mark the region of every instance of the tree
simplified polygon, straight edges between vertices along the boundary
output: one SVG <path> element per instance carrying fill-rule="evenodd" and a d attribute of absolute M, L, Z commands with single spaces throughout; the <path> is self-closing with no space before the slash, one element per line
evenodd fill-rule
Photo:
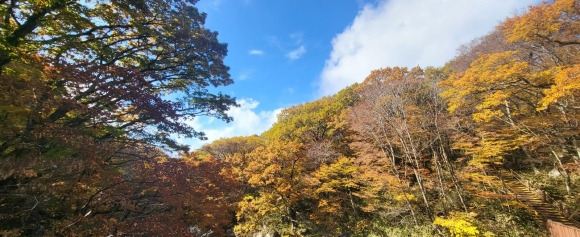
<path fill-rule="evenodd" d="M 296 234 L 308 218 L 300 207 L 305 195 L 302 190 L 304 186 L 303 177 L 305 173 L 304 165 L 306 161 L 302 151 L 302 144 L 294 142 L 283 142 L 276 140 L 263 147 L 259 147 L 246 156 L 251 160 L 244 171 L 250 175 L 248 182 L 256 191 L 247 195 L 239 204 L 240 210 L 237 214 L 239 222 L 235 229 L 237 235 L 248 235 L 263 232 L 271 232 L 275 231 L 281 234 Z"/>
<path fill-rule="evenodd" d="M 212 158 L 202 161 L 197 158 L 194 153 L 183 154 L 182 159 L 167 159 L 144 163 L 143 179 L 150 180 L 152 176 L 156 182 L 151 187 L 159 196 L 168 211 L 161 227 L 153 227 L 154 221 L 143 220 L 130 229 L 140 230 L 149 230 L 150 235 L 165 235 L 169 229 L 184 232 L 189 232 L 194 236 L 201 236 L 201 232 L 206 233 L 210 232 L 219 236 L 225 236 L 227 231 L 233 228 L 234 217 L 236 210 L 236 203 L 241 200 L 241 193 L 231 191 L 239 188 L 239 183 L 234 177 L 226 176 L 229 174 L 221 172 L 227 166 L 224 162 Z M 191 227 L 197 227 L 199 233 L 191 233 Z M 150 218 L 158 218 L 159 215 L 151 214 Z"/>
<path fill-rule="evenodd" d="M 310 194 L 315 188 L 316 178 L 311 179 L 321 168 L 334 163 L 341 157 L 352 153 L 349 143 L 352 132 L 349 127 L 344 113 L 346 109 L 354 104 L 356 100 L 352 87 L 346 89 L 331 97 L 325 97 L 319 100 L 295 106 L 282 111 L 276 124 L 262 135 L 265 140 L 265 146 L 258 146 L 251 153 L 240 152 L 226 159 L 231 163 L 234 170 L 243 167 L 238 173 L 243 173 L 243 177 L 251 186 L 243 201 L 239 203 L 240 209 L 238 213 L 239 225 L 236 226 L 236 233 L 245 235 L 274 232 L 291 235 L 312 233 L 325 234 L 331 224 L 328 219 L 319 218 L 317 223 L 311 218 L 311 214 L 317 211 L 317 197 Z M 334 213 L 330 218 L 344 214 Z M 331 202 L 345 201 L 341 199 L 335 199 Z"/>
<path fill-rule="evenodd" d="M 230 157 L 236 154 L 245 155 L 251 152 L 258 147 L 265 145 L 265 140 L 257 135 L 252 136 L 224 138 L 216 140 L 209 144 L 203 146 L 199 151 L 207 152 L 216 159 L 224 161 Z"/>
<path fill-rule="evenodd" d="M 549 4 L 545 3 L 531 8 L 528 13 L 508 19 L 497 28 L 504 36 L 506 44 L 510 45 L 508 50 L 483 54 L 473 61 L 468 69 L 454 74 L 442 83 L 446 89 L 443 95 L 449 101 L 449 111 L 453 112 L 467 108 L 473 120 L 477 125 L 477 143 L 456 143 L 457 147 L 466 150 L 483 163 L 492 164 L 502 164 L 504 156 L 516 158 L 515 152 L 522 151 L 529 162 L 536 163 L 545 162 L 539 157 L 552 157 L 563 177 L 567 192 L 571 193 L 572 184 L 565 163 L 573 161 L 578 154 L 578 100 L 578 71 L 580 59 L 579 55 L 580 45 L 576 36 L 580 31 L 577 19 L 580 7 L 577 1 L 561 0 Z"/>
<path fill-rule="evenodd" d="M 393 170 L 395 175 L 402 178 L 406 178 L 407 172 L 406 168 L 410 168 L 423 198 L 424 204 L 429 216 L 431 215 L 430 204 L 427 198 L 427 192 L 422 178 L 429 172 L 426 165 L 427 161 L 422 153 L 426 151 L 431 140 L 429 137 L 430 133 L 423 124 L 423 117 L 417 104 L 426 102 L 421 90 L 420 81 L 423 77 L 423 70 L 419 68 L 414 68 L 409 71 L 405 68 L 387 68 L 374 71 L 367 78 L 360 88 L 361 97 L 369 101 L 370 111 L 374 116 L 366 117 L 372 121 L 354 121 L 373 127 L 368 130 L 359 130 L 376 138 L 375 145 L 385 150 L 387 157 L 393 160 L 392 167 L 396 169 L 401 165 L 403 176 L 397 171 Z M 361 112 L 367 109 L 353 110 Z M 355 113 L 352 117 L 358 117 Z"/>
<path fill-rule="evenodd" d="M 331 164 L 322 166 L 308 178 L 306 180 L 316 205 L 313 209 L 309 217 L 312 221 L 316 223 L 318 233 L 322 233 L 328 236 L 367 234 L 371 233 L 373 221 L 379 217 L 378 213 L 382 211 L 388 210 L 382 196 L 388 196 L 387 192 L 394 177 L 382 174 L 366 166 L 355 163 L 357 159 L 344 157 L 341 157 Z"/>
<path fill-rule="evenodd" d="M 225 113 L 229 107 L 236 106 L 234 99 L 209 87 L 228 86 L 232 81 L 223 60 L 227 52 L 226 45 L 217 41 L 217 33 L 204 28 L 205 14 L 198 12 L 194 5 L 196 1 L 181 0 L 169 1 L 146 0 L 130 1 L 78 1 L 68 0 L 22 1 L 0 1 L 0 80 L 0 185 L 2 214 L 0 220 L 2 233 L 17 235 L 105 235 L 122 232 L 122 226 L 143 216 L 159 221 L 166 212 L 164 201 L 153 189 L 151 181 L 139 176 L 135 168 L 143 161 L 162 155 L 152 145 L 175 150 L 187 150 L 186 146 L 177 143 L 170 137 L 177 135 L 204 139 L 204 134 L 187 125 L 187 120 L 200 115 L 210 115 L 229 122 L 231 118 Z"/>
<path fill-rule="evenodd" d="M 194 130 L 183 121 L 199 115 L 210 115 L 228 121 L 232 119 L 224 112 L 231 106 L 236 105 L 232 97 L 219 93 L 215 94 L 208 90 L 208 86 L 224 86 L 232 83 L 223 59 L 227 52 L 226 45 L 217 41 L 217 33 L 203 27 L 205 14 L 198 12 L 194 5 L 196 1 L 183 0 L 169 1 L 146 0 L 132 1 L 99 1 L 89 4 L 82 1 L 56 0 L 52 1 L 2 1 L 0 12 L 5 19 L 0 26 L 3 35 L 0 53 L 0 65 L 3 75 L 17 75 L 15 65 L 33 63 L 20 60 L 26 55 L 40 55 L 43 64 L 55 68 L 49 73 L 42 70 L 46 75 L 45 83 L 50 84 L 64 103 L 56 106 L 51 113 L 46 115 L 48 123 L 60 120 L 70 121 L 70 124 L 104 124 L 122 129 L 132 135 L 177 149 L 185 149 L 171 141 L 169 134 L 182 134 L 186 136 L 204 138 L 203 133 Z M 114 136 L 109 133 L 102 136 Z"/>
<path fill-rule="evenodd" d="M 282 111 L 278 117 L 278 121 L 267 131 L 263 135 L 266 139 L 271 140 L 279 139 L 283 141 L 293 141 L 308 145 L 307 149 L 312 157 L 311 161 L 317 163 L 313 165 L 314 169 L 324 162 L 328 163 L 333 161 L 341 155 L 349 156 L 352 152 L 348 146 L 351 132 L 348 128 L 344 111 L 355 103 L 357 99 L 353 92 L 354 86 L 352 86 L 342 90 L 333 96 L 324 97 L 318 100 L 288 108 Z"/>

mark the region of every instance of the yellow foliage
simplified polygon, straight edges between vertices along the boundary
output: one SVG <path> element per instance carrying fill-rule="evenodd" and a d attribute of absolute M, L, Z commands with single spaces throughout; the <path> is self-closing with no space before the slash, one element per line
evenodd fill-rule
<path fill-rule="evenodd" d="M 450 232 L 452 236 L 457 237 L 462 237 L 477 236 L 481 233 L 473 223 L 474 217 L 478 215 L 472 212 L 468 213 L 462 212 L 451 212 L 448 218 L 444 218 L 436 217 L 433 224 L 441 226 L 447 228 Z"/>
<path fill-rule="evenodd" d="M 508 42 L 529 41 L 533 41 L 539 39 L 550 38 L 562 41 L 562 37 L 569 36 L 573 37 L 577 36 L 577 32 L 580 28 L 580 22 L 576 19 L 578 10 L 580 8 L 577 0 L 556 0 L 553 4 L 543 3 L 531 8 L 527 14 L 509 19 L 504 23 L 504 32 L 506 33 Z"/>
<path fill-rule="evenodd" d="M 472 172 L 474 173 L 463 173 L 459 176 L 463 179 L 472 181 L 478 183 L 484 183 L 492 185 L 499 185 L 501 184 L 499 180 L 498 181 L 497 176 L 489 175 L 485 175 L 478 173 Z M 470 187 L 466 187 L 466 189 L 470 189 L 475 192 L 482 192 L 479 187 L 475 187 L 471 186 Z"/>
<path fill-rule="evenodd" d="M 478 119 L 485 121 L 490 116 L 499 115 L 497 107 L 504 104 L 504 101 L 511 96 L 513 92 L 510 88 L 511 84 L 528 74 L 530 69 L 528 63 L 515 60 L 515 56 L 519 53 L 516 50 L 496 53 L 486 54 L 482 55 L 472 63 L 470 68 L 463 73 L 456 73 L 440 83 L 447 89 L 440 94 L 448 100 L 448 110 L 453 113 L 459 108 L 469 105 L 468 101 L 476 102 L 475 108 L 482 113 Z M 482 98 L 473 98 L 473 96 L 477 96 Z"/>
<path fill-rule="evenodd" d="M 162 164 L 168 162 L 168 158 L 164 156 L 157 158 L 157 162 L 158 164 Z"/>
<path fill-rule="evenodd" d="M 477 113 L 474 113 L 473 116 L 473 120 L 476 122 L 489 122 L 492 118 L 505 116 L 504 115 L 504 114 L 501 110 L 497 110 L 485 109 Z"/>
<path fill-rule="evenodd" d="M 325 165 L 321 166 L 319 170 L 315 175 L 315 176 L 321 183 L 320 187 L 315 190 L 315 194 L 329 193 L 333 193 L 338 192 L 343 189 L 356 188 L 359 186 L 355 181 L 353 175 L 359 172 L 360 167 L 354 164 L 354 158 L 340 157 L 336 162 L 329 165 Z"/>
<path fill-rule="evenodd" d="M 455 142 L 453 148 L 456 149 L 464 150 L 466 154 L 471 156 L 473 159 L 469 161 L 469 165 L 480 168 L 489 164 L 501 164 L 503 161 L 503 156 L 508 152 L 517 148 L 518 146 L 517 141 L 519 140 L 514 138 L 507 139 L 498 134 L 487 132 L 479 132 L 480 139 L 476 142 Z"/>
<path fill-rule="evenodd" d="M 153 169 L 153 167 L 147 162 L 143 162 L 143 165 L 145 169 Z"/>
<path fill-rule="evenodd" d="M 406 194 L 401 194 L 396 196 L 395 199 L 395 200 L 400 201 L 405 201 L 405 199 L 411 201 L 417 201 L 417 197 L 415 195 L 408 193 L 404 193 Z"/>
<path fill-rule="evenodd" d="M 568 68 L 558 67 L 554 70 L 555 72 L 553 73 L 554 83 L 550 88 L 543 91 L 546 96 L 539 101 L 539 107 L 536 109 L 539 111 L 547 109 L 549 105 L 556 103 L 560 99 L 567 96 L 577 96 L 580 91 L 580 64 L 575 64 Z"/>
<path fill-rule="evenodd" d="M 238 202 L 239 209 L 236 215 L 238 219 L 244 219 L 233 228 L 237 236 L 245 236 L 262 231 L 265 226 L 271 227 L 275 225 L 285 213 L 284 211 L 286 207 L 284 204 L 277 202 L 278 198 L 276 194 L 269 192 L 259 192 L 257 196 L 249 195 L 245 196 L 242 201 Z"/>

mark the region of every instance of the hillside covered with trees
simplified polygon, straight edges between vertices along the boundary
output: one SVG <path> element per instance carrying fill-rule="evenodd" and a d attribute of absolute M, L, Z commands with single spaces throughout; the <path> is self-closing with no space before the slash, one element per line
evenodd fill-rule
<path fill-rule="evenodd" d="M 576 0 L 558 0 L 531 7 L 527 13 L 507 19 L 488 34 L 459 49 L 457 56 L 442 67 L 410 68 L 392 66 L 372 71 L 362 83 L 351 85 L 336 94 L 285 109 L 271 128 L 260 135 L 219 139 L 192 152 L 172 139 L 172 135 L 204 138 L 204 134 L 188 126 L 186 120 L 205 114 L 230 122 L 226 109 L 236 105 L 235 99 L 210 88 L 233 83 L 224 62 L 226 45 L 217 41 L 217 33 L 204 28 L 205 15 L 194 8 L 195 1 L 175 0 L 103 1 L 87 2 L 55 0 L 47 1 L 0 1 L 2 16 L 0 54 L 0 236 L 253 236 L 258 234 L 276 236 L 542 236 L 548 233 L 544 220 L 551 218 L 571 226 L 580 224 L 580 3 Z M 555 213 L 540 212 L 515 186 L 524 185 L 530 195 L 538 196 Z M 179 159 L 169 158 L 163 150 L 181 151 Z"/>

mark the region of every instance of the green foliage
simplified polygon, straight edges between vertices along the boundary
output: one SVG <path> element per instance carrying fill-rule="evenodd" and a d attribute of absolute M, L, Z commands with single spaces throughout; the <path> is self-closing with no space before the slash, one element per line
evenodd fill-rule
<path fill-rule="evenodd" d="M 345 155 L 349 152 L 344 143 L 348 142 L 348 137 L 350 134 L 345 125 L 344 110 L 354 104 L 357 99 L 353 91 L 355 86 L 351 86 L 341 91 L 337 94 L 331 97 L 325 97 L 315 101 L 285 109 L 278 116 L 278 121 L 267 131 L 263 135 L 266 139 L 271 140 L 280 139 L 286 141 L 292 141 L 304 143 L 311 143 L 326 140 L 330 141 L 334 149 L 337 150 Z"/>

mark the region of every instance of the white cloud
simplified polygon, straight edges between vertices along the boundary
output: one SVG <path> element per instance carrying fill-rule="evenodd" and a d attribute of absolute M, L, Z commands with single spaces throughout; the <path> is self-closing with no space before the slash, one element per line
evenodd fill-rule
<path fill-rule="evenodd" d="M 254 72 L 254 70 L 252 69 L 245 69 L 241 71 L 237 79 L 241 81 L 245 80 L 251 77 Z"/>
<path fill-rule="evenodd" d="M 253 49 L 248 52 L 250 56 L 251 55 L 262 55 L 265 53 L 261 50 Z"/>
<path fill-rule="evenodd" d="M 296 32 L 291 34 L 290 33 L 289 37 L 295 46 L 299 46 L 299 47 L 291 51 L 286 54 L 286 57 L 292 60 L 295 60 L 301 58 L 306 51 L 306 49 L 303 43 L 303 33 L 301 32 Z"/>
<path fill-rule="evenodd" d="M 292 60 L 294 60 L 299 59 L 305 52 L 306 54 L 306 49 L 304 45 L 301 45 L 301 46 L 294 50 L 293 50 L 286 54 L 286 58 L 287 57 Z"/>
<path fill-rule="evenodd" d="M 238 80 L 242 81 L 248 79 L 250 76 L 251 75 L 247 72 L 243 72 L 239 75 Z"/>
<path fill-rule="evenodd" d="M 319 89 L 319 95 L 329 95 L 355 82 L 361 82 L 372 70 L 390 66 L 440 66 L 455 56 L 456 50 L 459 46 L 477 37 L 491 32 L 496 25 L 515 12 L 540 0 L 434 0 L 430 1 L 418 0 L 385 0 L 375 5 L 365 5 L 349 27 L 335 37 L 332 42 L 333 49 L 320 76 Z"/>
<path fill-rule="evenodd" d="M 290 39 L 294 41 L 294 45 L 295 44 L 297 45 L 302 43 L 303 41 L 303 33 L 301 32 L 295 32 L 297 33 L 293 33 L 289 35 Z"/>
<path fill-rule="evenodd" d="M 207 121 L 207 118 L 198 117 L 188 123 L 198 131 L 203 131 L 209 140 L 204 141 L 194 140 L 188 143 L 193 150 L 200 147 L 204 144 L 210 143 L 218 139 L 237 136 L 246 136 L 256 134 L 260 134 L 270 128 L 277 119 L 277 115 L 282 111 L 282 107 L 271 111 L 257 110 L 259 102 L 250 98 L 248 99 L 240 99 L 236 102 L 240 103 L 240 107 L 232 107 L 227 113 L 234 118 L 234 121 L 226 124 L 218 121 Z"/>

